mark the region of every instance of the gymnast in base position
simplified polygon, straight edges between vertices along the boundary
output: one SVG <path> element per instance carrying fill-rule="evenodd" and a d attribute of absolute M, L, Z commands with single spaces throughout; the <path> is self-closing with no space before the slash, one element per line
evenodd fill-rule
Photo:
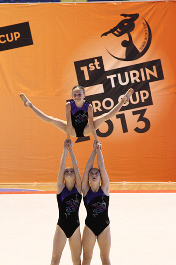
<path fill-rule="evenodd" d="M 54 238 L 53 243 L 53 249 L 52 256 L 51 265 L 57 265 L 60 263 L 61 255 L 66 243 L 68 237 L 70 247 L 73 265 L 81 265 L 81 252 L 82 248 L 81 243 L 80 224 L 78 214 L 81 201 L 82 197 L 81 192 L 81 179 L 76 159 L 72 149 L 72 142 L 66 140 L 64 143 L 64 148 L 60 164 L 60 168 L 57 179 L 57 199 L 59 211 L 59 219 L 57 224 Z M 69 167 L 65 168 L 67 153 L 69 152 L 71 159 L 73 167 Z"/>
<path fill-rule="evenodd" d="M 108 215 L 109 197 L 110 186 L 109 183 L 109 179 L 105 168 L 103 156 L 101 150 L 101 144 L 94 141 L 93 150 L 87 163 L 83 177 L 82 184 L 82 188 L 84 204 L 87 211 L 87 216 L 85 221 L 85 225 L 82 238 L 83 250 L 83 260 L 82 265 L 90 265 L 92 257 L 94 245 L 97 239 L 100 250 L 100 256 L 102 265 L 110 265 L 110 258 L 109 258 L 111 242 L 110 226 L 109 223 L 110 223 Z M 93 168 L 95 158 L 97 155 L 98 168 Z"/>
<path fill-rule="evenodd" d="M 83 177 L 82 184 L 82 188 L 84 203 L 87 211 L 87 215 L 81 243 L 80 224 L 78 214 L 82 197 L 81 194 L 81 179 L 75 156 L 72 149 L 72 141 L 65 140 L 64 145 L 64 149 L 61 160 L 59 173 L 57 180 L 57 199 L 59 211 L 59 217 L 53 242 L 53 249 L 51 265 L 58 265 L 60 262 L 61 256 L 68 237 L 70 247 L 73 265 L 81 265 L 81 258 L 82 244 L 83 246 L 83 260 L 82 265 L 90 265 L 94 246 L 97 239 L 100 250 L 100 257 L 103 265 L 111 265 L 109 257 L 111 243 L 110 224 L 108 215 L 109 197 L 109 192 L 110 188 L 109 183 L 109 179 L 105 169 L 103 157 L 101 150 L 101 144 L 94 141 L 93 150 L 87 163 Z M 65 168 L 67 153 L 69 151 L 72 162 L 73 168 L 69 167 Z M 94 160 L 97 155 L 98 168 L 93 168 Z"/>

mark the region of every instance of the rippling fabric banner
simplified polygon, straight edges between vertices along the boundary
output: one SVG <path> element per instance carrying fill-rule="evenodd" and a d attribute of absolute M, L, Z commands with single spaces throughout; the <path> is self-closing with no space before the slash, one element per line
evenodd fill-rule
<path fill-rule="evenodd" d="M 87 100 L 94 106 L 94 118 L 110 111 L 117 104 L 121 96 L 130 88 L 134 88 L 134 93 L 129 102 L 123 106 L 117 115 L 103 124 L 97 131 L 98 136 L 103 146 L 102 150 L 107 171 L 111 181 L 151 182 L 156 181 L 176 181 L 176 52 L 176 1 L 162 2 L 151 2 L 100 3 L 40 4 L 1 5 L 0 14 L 0 140 L 0 182 L 5 183 L 14 182 L 56 182 L 63 148 L 63 143 L 66 138 L 65 134 L 52 125 L 41 121 L 29 108 L 25 108 L 20 98 L 20 93 L 24 93 L 36 107 L 48 115 L 64 120 L 66 119 L 65 108 L 66 101 L 72 97 L 72 89 L 75 85 L 79 84 L 85 87 Z M 83 139 L 73 138 L 73 149 L 82 175 L 92 150 L 93 136 Z M 68 153 L 68 167 L 70 164 L 70 158 Z"/>

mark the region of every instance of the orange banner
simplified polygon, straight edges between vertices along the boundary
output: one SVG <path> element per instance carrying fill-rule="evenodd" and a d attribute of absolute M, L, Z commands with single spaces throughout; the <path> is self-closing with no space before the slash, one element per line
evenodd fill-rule
<path fill-rule="evenodd" d="M 162 2 L 119 3 L 39 4 L 1 5 L 0 14 L 0 114 L 1 129 L 0 134 L 0 183 L 17 182 L 55 182 L 63 149 L 63 141 L 67 136 L 55 127 L 40 120 L 35 115 L 29 108 L 25 108 L 19 96 L 23 92 L 36 107 L 48 115 L 66 120 L 65 107 L 66 100 L 71 99 L 72 87 L 79 84 L 85 87 L 87 100 L 93 105 L 95 118 L 109 111 L 117 104 L 121 96 L 130 88 L 134 88 L 134 93 L 129 102 L 123 106 L 117 116 L 106 122 L 100 127 L 97 133 L 103 147 L 103 154 L 107 171 L 111 181 L 135 181 L 139 182 L 168 181 L 176 181 L 176 118 L 176 109 L 175 105 L 176 97 L 176 54 L 175 50 L 176 38 L 176 1 Z M 73 138 L 73 148 L 82 174 L 92 149 L 93 137 L 84 140 Z"/>

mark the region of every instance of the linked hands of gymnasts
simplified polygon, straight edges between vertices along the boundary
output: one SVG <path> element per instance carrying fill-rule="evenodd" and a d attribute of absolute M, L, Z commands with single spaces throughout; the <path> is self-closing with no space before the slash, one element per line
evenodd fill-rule
<path fill-rule="evenodd" d="M 96 151 L 97 150 L 101 150 L 102 148 L 101 142 L 94 141 L 93 145 L 93 149 Z"/>
<path fill-rule="evenodd" d="M 73 143 L 71 139 L 68 140 L 67 138 L 64 142 L 64 148 L 69 150 L 71 147 L 72 149 Z"/>

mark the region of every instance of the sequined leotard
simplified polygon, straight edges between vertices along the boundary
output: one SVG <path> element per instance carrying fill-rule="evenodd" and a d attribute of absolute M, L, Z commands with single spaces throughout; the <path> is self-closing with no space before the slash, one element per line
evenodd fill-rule
<path fill-rule="evenodd" d="M 88 110 L 89 102 L 85 101 L 85 102 L 81 108 L 78 108 L 73 100 L 70 101 L 71 107 L 71 114 L 72 124 L 76 132 L 76 136 L 79 137 L 84 137 L 84 129 L 86 126 L 88 122 Z"/>
<path fill-rule="evenodd" d="M 57 194 L 57 199 L 59 211 L 59 215 L 58 224 L 64 232 L 68 239 L 69 238 L 70 238 L 78 227 L 80 225 L 78 213 L 79 211 L 80 201 L 81 203 L 82 196 L 75 187 L 70 191 L 66 188 L 66 185 L 60 194 Z"/>
<path fill-rule="evenodd" d="M 90 188 L 89 190 L 85 197 L 83 198 L 85 207 L 86 207 L 87 212 L 87 216 L 86 218 L 85 223 L 92 231 L 97 237 L 109 224 L 110 223 L 108 215 L 109 200 L 109 196 L 105 195 L 105 194 L 100 187 L 98 191 L 97 192 L 93 192 Z"/>

